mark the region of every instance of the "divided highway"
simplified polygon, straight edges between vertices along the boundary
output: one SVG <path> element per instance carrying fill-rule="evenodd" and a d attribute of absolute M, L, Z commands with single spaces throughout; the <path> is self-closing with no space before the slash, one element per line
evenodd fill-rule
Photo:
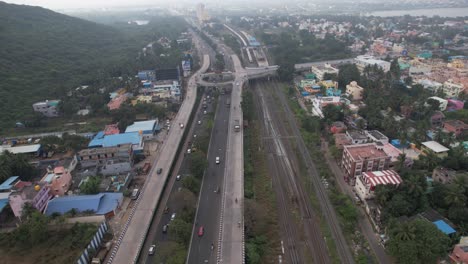
<path fill-rule="evenodd" d="M 161 195 L 166 182 L 178 148 L 185 130 L 174 127 L 170 132 L 162 147 L 159 159 L 155 161 L 140 194 L 133 211 L 131 213 L 128 221 L 125 225 L 121 234 L 115 242 L 108 263 L 128 264 L 136 262 L 144 240 L 148 231 Z M 190 78 L 188 83 L 186 97 L 173 121 L 174 124 L 187 124 L 195 103 L 197 88 L 195 80 L 199 74 L 207 70 L 210 63 L 208 55 L 204 55 L 202 68 Z M 156 173 L 156 169 L 163 169 L 161 174 Z"/>
<path fill-rule="evenodd" d="M 229 127 L 228 122 L 230 111 L 230 107 L 226 105 L 226 101 L 230 98 L 230 94 L 219 96 L 214 121 L 208 153 L 207 157 L 208 167 L 205 172 L 200 192 L 199 202 L 192 234 L 191 242 L 188 256 L 187 263 L 214 263 L 216 259 L 216 250 L 219 244 L 218 237 L 222 192 L 224 192 L 223 181 L 224 183 L 224 169 L 226 160 L 225 157 L 228 131 Z M 204 228 L 204 233 L 201 237 L 198 232 L 201 226 Z M 216 157 L 219 157 L 219 164 L 216 164 Z"/>

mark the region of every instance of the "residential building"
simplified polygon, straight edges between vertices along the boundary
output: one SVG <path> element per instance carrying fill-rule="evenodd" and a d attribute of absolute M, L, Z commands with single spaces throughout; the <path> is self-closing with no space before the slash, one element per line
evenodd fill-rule
<path fill-rule="evenodd" d="M 160 130 L 159 120 L 157 119 L 153 119 L 155 120 L 151 120 L 135 122 L 131 125 L 126 128 L 125 133 L 129 133 L 136 132 L 141 133 L 142 136 L 144 140 L 152 139 L 156 133 L 156 132 Z"/>
<path fill-rule="evenodd" d="M 39 102 L 33 104 L 33 110 L 47 117 L 55 117 L 59 116 L 59 111 L 58 107 L 60 102 L 60 100 L 48 100 Z"/>
<path fill-rule="evenodd" d="M 428 100 L 434 100 L 438 102 L 439 102 L 439 110 L 441 111 L 445 111 L 447 107 L 448 103 L 448 101 L 444 99 L 439 97 L 433 96 L 434 97 L 429 97 Z M 426 105 L 428 105 L 427 103 L 426 101 Z"/>
<path fill-rule="evenodd" d="M 132 162 L 128 161 L 120 161 L 118 160 L 110 159 L 106 161 L 106 162 L 100 169 L 100 173 L 105 176 L 114 175 L 118 175 L 125 174 L 129 173 L 132 169 Z"/>
<path fill-rule="evenodd" d="M 43 212 L 48 202 L 52 196 L 50 195 L 49 190 L 50 190 L 46 183 L 38 183 L 34 184 L 30 182 L 19 181 L 15 185 L 12 190 L 9 197 L 9 203 L 12 210 L 15 216 L 21 219 L 23 207 L 26 203 L 29 203 L 40 212 Z"/>
<path fill-rule="evenodd" d="M 62 196 L 66 194 L 70 187 L 72 178 L 71 173 L 63 167 L 60 166 L 53 169 L 48 169 L 46 173 L 41 180 L 41 183 L 45 183 L 49 188 L 49 192 L 51 196 Z"/>
<path fill-rule="evenodd" d="M 440 168 L 436 168 L 433 170 L 432 177 L 433 181 L 445 184 L 450 184 L 456 178 L 457 174 L 458 173 L 454 170 L 448 168 L 438 167 Z"/>
<path fill-rule="evenodd" d="M 352 185 L 355 185 L 355 177 L 362 175 L 363 172 L 372 171 L 380 171 L 388 169 L 391 161 L 391 157 L 386 154 L 383 149 L 383 146 L 376 143 L 366 143 L 368 144 L 349 145 L 344 147 L 341 165 L 342 165 L 345 171 L 345 180 Z"/>
<path fill-rule="evenodd" d="M 385 144 L 389 143 L 389 138 L 377 130 L 366 130 L 365 133 L 369 140 L 373 142 L 379 142 L 383 144 Z"/>
<path fill-rule="evenodd" d="M 430 118 L 430 122 L 432 127 L 441 127 L 443 124 L 444 118 L 445 120 L 445 115 L 440 111 L 435 111 L 433 115 Z"/>
<path fill-rule="evenodd" d="M 338 86 L 338 82 L 330 80 L 322 80 L 320 83 L 320 85 L 325 87 L 326 89 L 331 88 L 337 88 Z"/>
<path fill-rule="evenodd" d="M 356 177 L 356 184 L 354 187 L 354 189 L 361 200 L 365 200 L 370 199 L 374 197 L 374 190 L 377 185 L 385 185 L 389 184 L 394 185 L 399 185 L 402 181 L 402 180 L 398 173 L 393 170 L 386 170 L 382 171 L 377 171 L 363 172 L 361 176 Z"/>
<path fill-rule="evenodd" d="M 345 145 L 351 145 L 352 143 L 351 139 L 344 133 L 338 133 L 334 135 L 335 146 L 338 148 L 336 149 L 343 149 Z"/>
<path fill-rule="evenodd" d="M 456 120 L 448 120 L 443 123 L 443 127 L 446 131 L 451 132 L 457 137 L 458 137 L 462 136 L 466 134 L 468 130 L 468 125 L 463 122 L 464 121 Z"/>
<path fill-rule="evenodd" d="M 330 64 L 326 63 L 323 65 L 313 65 L 311 68 L 311 72 L 314 73 L 319 80 L 324 80 L 324 75 L 327 74 L 335 74 L 337 75 L 339 71 L 338 69 L 331 66 Z"/>
<path fill-rule="evenodd" d="M 346 130 L 346 135 L 347 135 L 351 142 L 351 144 L 360 144 L 367 143 L 368 141 L 368 139 L 364 131 L 354 130 L 348 130 L 347 132 Z"/>
<path fill-rule="evenodd" d="M 421 150 L 424 152 L 432 152 L 436 154 L 439 158 L 444 158 L 448 156 L 448 153 L 449 149 L 435 141 L 426 141 L 428 142 L 423 142 L 421 146 Z"/>
<path fill-rule="evenodd" d="M 451 254 L 449 256 L 452 263 L 461 264 L 467 264 L 468 262 L 468 238 L 466 235 L 465 237 L 461 237 L 459 243 L 455 245 L 453 250 Z"/>
<path fill-rule="evenodd" d="M 59 197 L 50 200 L 46 208 L 44 213 L 49 216 L 55 213 L 64 214 L 73 209 L 77 210 L 77 213 L 88 212 L 94 212 L 95 215 L 105 215 L 109 217 L 115 215 L 117 209 L 121 206 L 123 199 L 123 193 L 100 193 L 93 195 L 82 195 Z"/>
<path fill-rule="evenodd" d="M 356 81 L 352 81 L 350 84 L 346 85 L 346 94 L 348 94 L 349 95 L 351 100 L 362 100 L 363 96 L 364 88 L 359 86 Z"/>
<path fill-rule="evenodd" d="M 390 62 L 385 61 L 374 58 L 376 57 L 365 55 L 361 55 L 356 57 L 354 61 L 356 65 L 361 72 L 363 71 L 365 67 L 370 66 L 372 66 L 371 67 L 375 65 L 382 69 L 384 72 L 388 72 L 390 69 Z"/>
<path fill-rule="evenodd" d="M 444 82 L 444 83 L 442 88 L 448 99 L 449 98 L 458 97 L 461 91 L 462 92 L 464 90 L 464 86 L 463 85 L 459 83 L 455 83 L 452 79 L 447 80 L 449 81 Z"/>
<path fill-rule="evenodd" d="M 86 168 L 89 167 L 93 167 L 102 165 L 106 164 L 108 160 L 114 160 L 124 162 L 128 162 L 133 164 L 133 152 L 131 144 L 123 144 L 118 146 L 113 147 L 91 148 L 82 150 L 78 152 L 78 159 L 82 167 Z"/>
<path fill-rule="evenodd" d="M 196 9 L 196 13 L 199 23 L 204 23 L 211 19 L 208 13 L 205 8 L 204 4 L 202 3 L 198 3 Z"/>

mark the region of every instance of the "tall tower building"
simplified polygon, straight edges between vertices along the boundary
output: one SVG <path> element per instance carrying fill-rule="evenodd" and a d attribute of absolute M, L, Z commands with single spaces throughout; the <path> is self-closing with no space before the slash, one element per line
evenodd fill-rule
<path fill-rule="evenodd" d="M 205 5 L 203 3 L 199 3 L 196 8 L 197 17 L 200 23 L 203 23 L 209 20 L 210 18 L 205 8 Z"/>

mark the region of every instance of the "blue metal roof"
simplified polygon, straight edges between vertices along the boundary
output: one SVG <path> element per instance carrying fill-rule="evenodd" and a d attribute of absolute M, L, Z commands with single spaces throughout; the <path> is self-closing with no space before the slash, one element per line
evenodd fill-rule
<path fill-rule="evenodd" d="M 142 139 L 138 132 L 132 132 L 130 133 L 117 134 L 109 135 L 105 136 L 103 140 L 102 145 L 104 147 L 114 147 L 119 145 L 126 144 L 140 145 Z"/>
<path fill-rule="evenodd" d="M 0 199 L 0 214 L 9 202 L 9 199 L 7 198 L 5 199 Z"/>
<path fill-rule="evenodd" d="M 157 120 L 147 120 L 149 121 L 145 121 L 135 122 L 131 125 L 126 128 L 125 133 L 137 132 L 142 131 L 143 133 L 146 132 L 154 132 L 156 129 Z"/>
<path fill-rule="evenodd" d="M 88 147 L 92 148 L 93 147 L 101 147 L 103 142 L 104 136 L 105 136 L 104 131 L 99 131 L 90 142 L 88 145 Z"/>
<path fill-rule="evenodd" d="M 432 223 L 435 224 L 440 231 L 447 235 L 451 234 L 456 232 L 453 228 L 444 221 L 443 220 L 439 220 Z"/>
<path fill-rule="evenodd" d="M 82 212 L 88 210 L 94 211 L 96 215 L 100 215 L 105 214 L 115 209 L 121 202 L 123 198 L 123 193 L 101 193 L 94 195 L 86 195 L 70 196 L 58 197 L 53 199 L 49 202 L 45 211 L 45 215 L 51 215 L 54 213 L 58 213 L 63 214 L 73 209 L 77 210 L 78 212 Z"/>
<path fill-rule="evenodd" d="M 20 176 L 13 176 L 9 178 L 3 182 L 0 186 L 0 191 L 9 190 L 13 187 L 13 184 L 12 183 L 16 181 L 19 177 Z"/>

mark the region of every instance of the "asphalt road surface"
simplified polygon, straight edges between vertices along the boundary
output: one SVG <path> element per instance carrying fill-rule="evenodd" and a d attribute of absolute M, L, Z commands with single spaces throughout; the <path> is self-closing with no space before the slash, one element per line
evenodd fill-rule
<path fill-rule="evenodd" d="M 202 131 L 207 124 L 207 115 L 204 114 L 201 102 L 191 125 L 190 130 L 184 143 L 184 147 L 179 155 L 176 165 L 171 175 L 158 208 L 158 211 L 156 215 L 153 219 L 145 241 L 144 248 L 140 255 L 139 263 L 154 263 L 159 247 L 160 243 L 168 240 L 168 236 L 171 231 L 169 226 L 168 231 L 166 234 L 162 232 L 163 226 L 170 223 L 170 216 L 174 213 L 178 213 L 181 209 L 182 204 L 178 201 L 176 195 L 182 186 L 182 182 L 184 175 L 190 174 L 190 169 L 187 158 L 187 150 L 189 146 L 188 142 L 196 142 L 194 135 L 200 135 Z M 148 249 L 152 244 L 156 245 L 156 255 L 152 256 L 148 256 Z M 212 112 L 212 104 L 208 103 L 207 106 L 207 113 Z M 176 180 L 177 175 L 181 175 L 181 181 Z M 167 206 L 169 209 L 167 213 L 162 213 Z M 198 120 L 202 122 L 201 125 L 197 125 Z"/>
<path fill-rule="evenodd" d="M 215 263 L 216 259 L 216 249 L 218 245 L 219 222 L 221 205 L 221 194 L 223 191 L 223 183 L 225 163 L 225 157 L 227 140 L 229 125 L 228 125 L 230 109 L 226 104 L 226 100 L 230 97 L 230 94 L 220 95 L 219 96 L 209 148 L 207 157 L 208 165 L 203 179 L 195 221 L 194 229 L 192 235 L 188 259 L 187 263 L 206 263 L 206 259 L 210 263 Z M 204 228 L 204 234 L 200 237 L 197 232 L 202 225 Z M 216 157 L 219 157 L 220 163 L 216 165 Z"/>

